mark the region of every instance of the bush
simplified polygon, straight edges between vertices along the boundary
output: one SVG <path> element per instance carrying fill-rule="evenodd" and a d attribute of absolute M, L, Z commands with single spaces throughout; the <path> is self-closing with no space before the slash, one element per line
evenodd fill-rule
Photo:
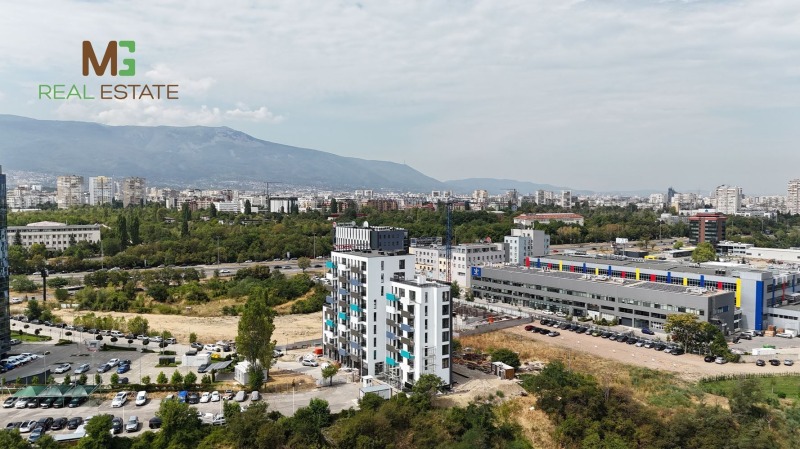
<path fill-rule="evenodd" d="M 183 377 L 178 370 L 175 370 L 172 376 L 171 375 L 170 383 L 174 386 L 178 386 L 182 385 L 184 381 Z"/>
<path fill-rule="evenodd" d="M 168 382 L 168 378 L 167 377 L 163 371 L 160 371 L 158 375 L 156 381 L 159 384 L 165 384 Z"/>
<path fill-rule="evenodd" d="M 110 377 L 110 382 L 112 386 L 116 386 L 119 382 L 119 376 L 117 373 L 113 373 Z"/>
<path fill-rule="evenodd" d="M 141 378 L 141 382 L 143 385 L 148 386 L 151 384 L 151 380 L 150 376 L 146 375 Z"/>

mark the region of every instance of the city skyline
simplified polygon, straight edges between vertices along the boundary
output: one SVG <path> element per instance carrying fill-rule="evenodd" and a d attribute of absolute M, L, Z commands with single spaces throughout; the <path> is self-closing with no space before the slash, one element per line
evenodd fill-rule
<path fill-rule="evenodd" d="M 791 121 L 799 91 L 792 78 L 797 71 L 795 43 L 800 43 L 800 5 L 787 1 L 751 3 L 625 1 L 612 3 L 480 2 L 457 4 L 444 3 L 320 4 L 308 2 L 272 2 L 266 6 L 233 2 L 222 11 L 213 3 L 162 2 L 143 8 L 137 5 L 100 2 L 67 2 L 9 5 L 0 21 L 3 84 L 0 88 L 0 112 L 43 119 L 82 120 L 110 124 L 231 126 L 261 139 L 354 157 L 405 163 L 441 181 L 475 177 L 507 178 L 599 191 L 650 189 L 672 185 L 687 191 L 709 191 L 722 184 L 740 185 L 752 194 L 785 193 L 787 182 L 798 177 L 791 163 L 770 165 L 770 176 L 751 176 L 755 154 L 791 161 L 797 132 Z M 112 79 L 80 76 L 81 41 L 90 40 L 97 44 L 119 39 L 136 40 L 137 75 L 130 82 L 180 84 L 180 101 L 63 101 L 35 99 L 37 83 L 98 84 Z"/>

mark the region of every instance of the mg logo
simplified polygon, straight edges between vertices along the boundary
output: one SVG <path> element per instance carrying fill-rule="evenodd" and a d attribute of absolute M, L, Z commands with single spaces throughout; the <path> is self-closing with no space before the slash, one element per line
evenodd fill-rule
<path fill-rule="evenodd" d="M 110 64 L 110 74 L 113 76 L 135 76 L 135 59 L 131 58 L 126 58 L 121 61 L 125 68 L 118 71 L 118 48 L 125 48 L 130 53 L 135 53 L 135 41 L 129 40 L 127 41 L 109 41 L 104 53 L 101 61 L 98 62 L 98 58 L 90 41 L 83 41 L 82 48 L 82 72 L 83 76 L 89 76 L 89 68 L 90 64 L 96 76 L 103 76 Z"/>

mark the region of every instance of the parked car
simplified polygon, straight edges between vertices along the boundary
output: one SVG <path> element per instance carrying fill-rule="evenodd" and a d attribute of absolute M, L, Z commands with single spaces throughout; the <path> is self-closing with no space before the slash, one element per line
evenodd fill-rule
<path fill-rule="evenodd" d="M 794 363 L 794 361 L 790 359 L 785 359 L 784 361 L 784 365 L 788 366 L 792 366 Z"/>
<path fill-rule="evenodd" d="M 146 404 L 147 400 L 147 392 L 145 391 L 139 391 L 137 394 L 135 401 L 135 405 L 137 406 L 141 406 Z"/>
<path fill-rule="evenodd" d="M 198 404 L 200 400 L 200 396 L 199 393 L 195 392 L 189 392 L 187 395 L 186 402 L 189 404 Z"/>
<path fill-rule="evenodd" d="M 655 335 L 655 332 L 651 330 L 648 328 L 642 328 L 641 331 L 643 334 L 650 335 Z"/>
<path fill-rule="evenodd" d="M 88 372 L 90 369 L 90 365 L 86 363 L 79 365 L 74 371 L 75 374 L 82 374 Z"/>
<path fill-rule="evenodd" d="M 217 391 L 212 391 L 210 395 L 210 402 L 219 402 L 220 400 L 220 393 Z"/>
<path fill-rule="evenodd" d="M 59 374 L 65 373 L 71 370 L 71 365 L 68 363 L 62 363 L 55 367 L 53 371 L 54 373 Z"/>
<path fill-rule="evenodd" d="M 60 430 L 65 429 L 68 423 L 68 419 L 65 417 L 59 417 L 61 418 L 54 419 L 52 424 L 50 428 L 52 430 Z"/>
<path fill-rule="evenodd" d="M 210 393 L 208 392 L 203 392 L 199 400 L 200 403 L 207 403 L 210 401 L 211 397 Z"/>
<path fill-rule="evenodd" d="M 140 423 L 138 417 L 134 415 L 135 416 L 130 416 L 125 428 L 126 432 L 135 432 L 139 430 Z"/>
<path fill-rule="evenodd" d="M 36 426 L 37 422 L 36 420 L 26 420 L 28 421 L 23 421 L 19 428 L 20 433 L 28 433 L 32 431 Z"/>
<path fill-rule="evenodd" d="M 100 373 L 104 373 L 110 370 L 111 368 L 111 366 L 107 364 L 102 364 L 97 368 L 97 372 Z"/>
<path fill-rule="evenodd" d="M 769 362 L 772 366 L 780 366 L 781 364 L 780 360 L 776 359 L 770 359 Z"/>
<path fill-rule="evenodd" d="M 69 408 L 75 408 L 81 405 L 85 402 L 85 398 L 79 397 L 73 397 L 70 401 L 68 407 Z"/>
<path fill-rule="evenodd" d="M 757 359 L 755 363 L 756 363 L 757 366 L 765 366 L 766 364 L 764 360 L 762 359 Z"/>
<path fill-rule="evenodd" d="M 245 392 L 246 391 L 241 390 L 243 391 L 239 391 L 235 394 L 234 399 L 237 402 L 243 402 L 246 400 L 247 396 Z"/>
<path fill-rule="evenodd" d="M 45 433 L 45 429 L 40 427 L 36 427 L 31 433 L 28 438 L 28 442 L 33 443 L 37 442 L 44 434 Z"/>
<path fill-rule="evenodd" d="M 130 371 L 130 365 L 126 364 L 120 364 L 117 368 L 117 374 L 123 374 L 129 371 Z"/>
<path fill-rule="evenodd" d="M 118 408 L 124 406 L 127 401 L 128 396 L 127 392 L 118 392 L 112 401 L 111 406 L 111 407 Z"/>
<path fill-rule="evenodd" d="M 162 423 L 162 419 L 158 417 L 152 417 L 148 422 L 148 427 L 151 429 L 157 429 L 161 427 Z"/>
<path fill-rule="evenodd" d="M 704 362 L 708 363 L 712 363 L 715 361 L 715 357 L 711 355 L 706 355 L 704 358 Z"/>
<path fill-rule="evenodd" d="M 234 398 L 234 394 L 233 390 L 227 389 L 229 390 L 225 390 L 223 397 L 224 400 L 231 400 Z"/>
<path fill-rule="evenodd" d="M 53 422 L 54 421 L 52 417 L 43 417 L 38 420 L 36 426 L 37 428 L 41 428 L 45 431 L 49 430 Z"/>
<path fill-rule="evenodd" d="M 15 404 L 18 398 L 11 396 L 5 400 L 3 404 L 3 408 L 12 408 Z"/>
<path fill-rule="evenodd" d="M 112 424 L 111 431 L 113 434 L 117 434 L 122 433 L 123 427 L 122 417 L 113 417 L 112 420 Z"/>
<path fill-rule="evenodd" d="M 40 408 L 42 408 L 46 409 L 52 407 L 53 403 L 54 403 L 56 398 L 54 397 L 49 397 L 47 398 L 42 398 L 40 401 Z"/>
<path fill-rule="evenodd" d="M 717 358 L 716 356 L 715 363 L 718 364 L 724 364 L 728 362 L 724 357 L 720 356 L 718 356 Z"/>
<path fill-rule="evenodd" d="M 302 362 L 303 367 L 304 366 L 308 366 L 315 367 L 319 366 L 318 362 L 315 360 L 305 360 L 305 358 Z"/>
<path fill-rule="evenodd" d="M 73 417 L 68 420 L 67 427 L 65 427 L 69 430 L 74 430 L 78 428 L 79 426 L 83 424 L 83 418 L 81 417 Z"/>
<path fill-rule="evenodd" d="M 251 392 L 250 396 L 250 400 L 252 401 L 256 401 L 260 400 L 261 397 L 259 391 L 255 390 Z"/>

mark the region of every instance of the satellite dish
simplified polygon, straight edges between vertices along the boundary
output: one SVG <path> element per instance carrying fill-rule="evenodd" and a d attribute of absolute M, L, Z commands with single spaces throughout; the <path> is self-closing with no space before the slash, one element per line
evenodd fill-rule
<path fill-rule="evenodd" d="M 369 226 L 368 220 L 367 222 L 366 220 L 364 221 L 362 226 L 365 228 L 368 228 Z"/>

